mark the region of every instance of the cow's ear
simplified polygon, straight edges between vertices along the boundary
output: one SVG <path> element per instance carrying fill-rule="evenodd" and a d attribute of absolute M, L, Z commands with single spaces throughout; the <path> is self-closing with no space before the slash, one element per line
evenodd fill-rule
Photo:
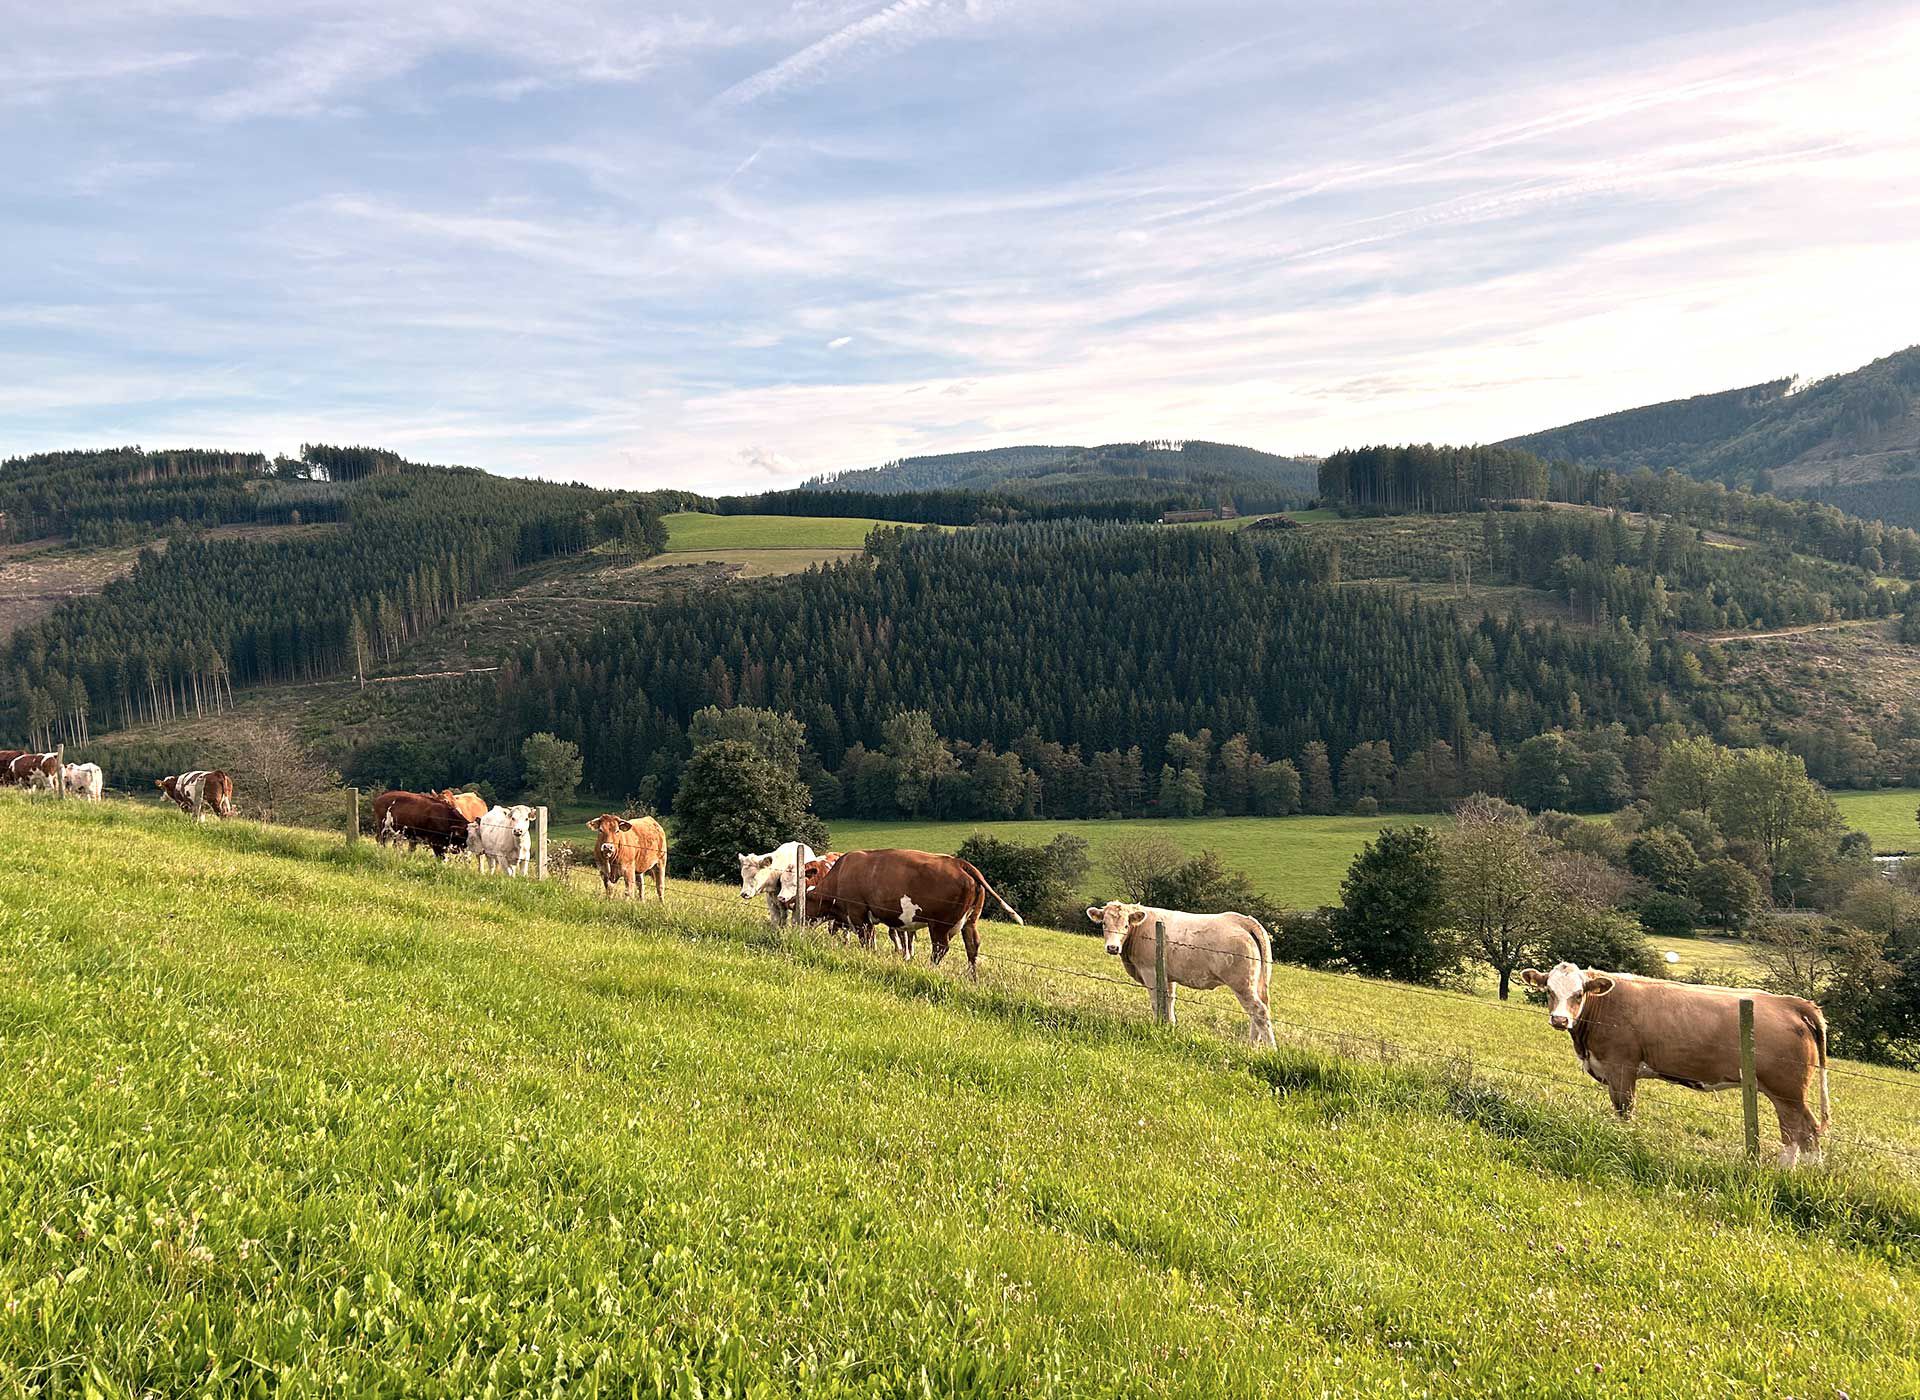
<path fill-rule="evenodd" d="M 1135 909 L 1128 914 L 1128 923 L 1132 925 L 1144 923 L 1147 917 L 1147 912 L 1143 909 Z"/>
<path fill-rule="evenodd" d="M 632 823 L 625 819 L 618 820 L 618 828 L 623 832 L 632 831 Z"/>
<path fill-rule="evenodd" d="M 1098 906 L 1089 906 L 1086 911 L 1088 917 L 1091 922 L 1098 923 L 1103 922 L 1104 916 L 1104 910 Z"/>
<path fill-rule="evenodd" d="M 156 779 L 154 783 L 156 787 L 164 790 L 166 780 L 164 778 L 160 779 Z"/>
<path fill-rule="evenodd" d="M 1585 979 L 1581 990 L 1587 996 L 1604 996 L 1615 988 L 1615 979 L 1607 975 L 1589 973 Z"/>
<path fill-rule="evenodd" d="M 1517 975 L 1524 984 L 1537 989 L 1545 987 L 1547 982 L 1547 976 L 1539 970 L 1534 968 L 1526 968 L 1520 970 Z"/>

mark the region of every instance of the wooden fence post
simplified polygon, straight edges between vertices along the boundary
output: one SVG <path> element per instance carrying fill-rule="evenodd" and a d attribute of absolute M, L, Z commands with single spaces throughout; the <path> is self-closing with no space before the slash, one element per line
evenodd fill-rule
<path fill-rule="evenodd" d="M 360 789 L 356 786 L 345 789 L 348 796 L 347 813 L 347 840 L 349 845 L 356 844 L 360 837 Z"/>
<path fill-rule="evenodd" d="M 1745 1145 L 1748 1159 L 1757 1159 L 1759 1155 L 1759 1126 L 1753 1034 L 1754 1016 L 1754 1001 L 1750 998 L 1741 998 L 1739 1005 L 1739 1041 Z"/>
<path fill-rule="evenodd" d="M 56 746 L 56 762 L 55 789 L 56 795 L 63 798 L 67 795 L 65 771 L 66 764 L 64 754 L 65 746 L 63 742 Z"/>
<path fill-rule="evenodd" d="M 536 878 L 543 880 L 548 879 L 548 808 L 543 805 L 536 808 L 536 833 L 535 850 Z"/>
<path fill-rule="evenodd" d="M 1162 1024 L 1169 1024 L 1172 1018 L 1171 999 L 1168 993 L 1167 970 L 1167 950 L 1166 931 L 1164 921 L 1156 919 L 1154 928 L 1155 934 L 1155 963 L 1156 979 L 1153 1003 L 1155 1019 Z"/>
<path fill-rule="evenodd" d="M 796 841 L 794 852 L 794 860 L 796 881 L 795 912 L 798 924 L 804 929 L 807 923 L 807 891 L 805 879 L 805 861 L 802 854 L 803 846 Z"/>

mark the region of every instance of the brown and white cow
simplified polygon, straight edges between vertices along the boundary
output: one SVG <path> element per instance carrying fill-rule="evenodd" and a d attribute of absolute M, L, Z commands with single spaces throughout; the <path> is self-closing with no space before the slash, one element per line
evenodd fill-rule
<path fill-rule="evenodd" d="M 14 755 L 7 761 L 7 781 L 10 785 L 26 787 L 31 790 L 47 790 L 64 794 L 63 766 L 57 753 L 39 753 L 10 751 Z"/>
<path fill-rule="evenodd" d="M 1740 1085 L 1739 1004 L 1743 998 L 1754 1001 L 1754 1059 L 1759 1092 L 1773 1104 L 1779 1122 L 1782 1166 L 1792 1167 L 1803 1150 L 1817 1160 L 1830 1117 L 1827 1065 L 1827 1028 L 1821 1009 L 1810 1000 L 1762 992 L 1678 983 L 1620 973 L 1583 971 L 1574 963 L 1562 962 L 1546 973 L 1526 968 L 1519 975 L 1526 985 L 1546 992 L 1551 1026 L 1568 1031 L 1574 1049 L 1588 1073 L 1607 1088 L 1614 1108 L 1623 1118 L 1632 1112 L 1639 1079 L 1657 1079 L 1702 1091 L 1728 1090 Z M 1808 1101 L 1818 1078 L 1819 1118 L 1815 1120 Z"/>
<path fill-rule="evenodd" d="M 965 943 L 970 973 L 977 979 L 978 921 L 989 897 L 1016 923 L 1024 922 L 974 865 L 957 857 L 914 850 L 886 849 L 846 853 L 825 873 L 817 893 L 823 909 L 860 933 L 864 945 L 872 947 L 874 923 L 887 925 L 903 958 L 912 960 L 915 929 L 926 925 L 932 937 L 932 963 L 937 966 L 946 956 L 954 933 L 960 933 Z"/>
<path fill-rule="evenodd" d="M 603 881 L 603 893 L 611 897 L 616 886 L 624 883 L 627 897 L 643 900 L 645 877 L 652 873 L 657 898 L 663 902 L 667 860 L 666 834 L 659 822 L 649 816 L 632 821 L 612 814 L 604 814 L 585 825 L 596 833 L 595 863 Z"/>
<path fill-rule="evenodd" d="M 155 785 L 184 812 L 194 814 L 196 796 L 200 798 L 203 809 L 210 809 L 223 819 L 236 816 L 233 798 L 234 790 L 231 778 L 223 770 L 191 770 L 181 774 L 155 779 Z"/>
<path fill-rule="evenodd" d="M 405 843 L 409 852 L 423 844 L 439 859 L 466 851 L 469 837 L 469 820 L 454 806 L 428 794 L 403 790 L 389 790 L 379 795 L 372 804 L 376 840 L 383 844 Z"/>
<path fill-rule="evenodd" d="M 1102 926 L 1107 953 L 1119 956 L 1133 980 L 1152 992 L 1157 978 L 1156 923 L 1165 927 L 1167 976 L 1166 1003 L 1169 1022 L 1174 1018 L 1175 987 L 1184 985 L 1198 991 L 1228 986 L 1248 1014 L 1250 1044 L 1271 1047 L 1275 1044 L 1270 1015 L 1269 992 L 1272 958 L 1269 934 L 1256 919 L 1237 913 L 1196 914 L 1116 901 L 1086 909 L 1089 920 Z"/>
<path fill-rule="evenodd" d="M 0 749 L 0 787 L 12 785 L 11 771 L 13 762 L 23 756 L 24 750 Z"/>

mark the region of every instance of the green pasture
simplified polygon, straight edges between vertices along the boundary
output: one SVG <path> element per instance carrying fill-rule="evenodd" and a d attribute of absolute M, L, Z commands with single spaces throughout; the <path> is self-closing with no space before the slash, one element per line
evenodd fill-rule
<path fill-rule="evenodd" d="M 720 550 L 768 549 L 860 549 L 873 529 L 893 523 L 870 518 L 817 517 L 774 515 L 717 515 L 700 512 L 680 512 L 665 516 L 669 553 L 710 552 Z"/>
<path fill-rule="evenodd" d="M 906 847 L 950 853 L 975 830 L 1022 842 L 1044 842 L 1065 831 L 1087 840 L 1095 867 L 1081 892 L 1090 899 L 1109 897 L 1108 882 L 1099 867 L 1106 847 L 1116 839 L 1150 835 L 1165 837 L 1189 853 L 1214 849 L 1228 866 L 1246 871 L 1257 889 L 1287 906 L 1309 908 L 1338 901 L 1341 884 L 1354 856 L 1384 828 L 1424 823 L 1443 827 L 1450 819 L 1444 814 L 1395 814 L 1372 817 L 1332 816 L 1166 819 L 1127 819 L 1104 821 L 919 822 L 836 819 L 830 823 L 833 843 L 839 849 Z"/>
<path fill-rule="evenodd" d="M 979 985 L 808 933 L 774 935 L 722 890 L 677 880 L 665 907 L 611 902 L 555 884 L 491 879 L 316 833 L 187 820 L 150 807 L 40 803 L 4 798 L 10 856 L 0 874 L 0 1391 L 85 1394 L 1224 1395 L 1906 1394 L 1920 1388 L 1920 1187 L 1867 1147 L 1911 1140 L 1915 1076 L 1839 1081 L 1833 1166 L 1789 1175 L 1732 1159 L 1716 1100 L 1655 1088 L 1640 1124 L 1615 1125 L 1538 1011 L 1282 969 L 1273 982 L 1281 1051 L 1247 1052 L 1216 993 L 1184 1003 L 1184 1029 L 1156 1031 L 1093 940 L 989 925 Z"/>

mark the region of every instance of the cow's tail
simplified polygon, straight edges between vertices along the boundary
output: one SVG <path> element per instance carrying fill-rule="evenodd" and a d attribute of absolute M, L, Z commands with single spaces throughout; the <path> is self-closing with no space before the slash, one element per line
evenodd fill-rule
<path fill-rule="evenodd" d="M 1830 1125 L 1830 1099 L 1828 1065 L 1828 1036 L 1827 1025 L 1822 1011 L 1815 1005 L 1802 1013 L 1814 1038 L 1818 1056 L 1818 1067 L 1820 1079 L 1820 1111 L 1819 1128 L 1824 1132 Z"/>
<path fill-rule="evenodd" d="M 1242 915 L 1243 925 L 1256 944 L 1259 962 L 1257 984 L 1260 999 L 1264 1004 L 1268 999 L 1272 962 L 1271 939 L 1266 929 L 1257 919 Z"/>
<path fill-rule="evenodd" d="M 991 885 L 977 867 L 968 862 L 961 862 L 982 887 L 999 905 L 1015 924 L 1024 925 L 1024 919 Z"/>

